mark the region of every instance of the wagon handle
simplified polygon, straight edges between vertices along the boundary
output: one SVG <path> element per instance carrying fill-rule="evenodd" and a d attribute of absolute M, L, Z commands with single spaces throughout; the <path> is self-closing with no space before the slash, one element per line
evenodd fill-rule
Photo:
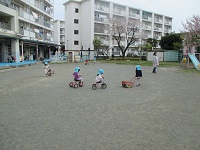
<path fill-rule="evenodd" d="M 134 77 L 130 80 L 134 82 L 135 82 L 136 78 L 137 77 Z"/>

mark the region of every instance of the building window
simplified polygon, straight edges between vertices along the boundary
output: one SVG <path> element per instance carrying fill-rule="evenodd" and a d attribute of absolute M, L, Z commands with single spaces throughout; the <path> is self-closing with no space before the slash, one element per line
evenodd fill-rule
<path fill-rule="evenodd" d="M 74 19 L 74 23 L 77 24 L 79 23 L 79 20 L 78 19 Z"/>
<path fill-rule="evenodd" d="M 74 34 L 79 34 L 79 31 L 78 30 L 74 30 Z"/>
<path fill-rule="evenodd" d="M 77 8 L 75 8 L 74 11 L 75 13 L 79 13 L 79 9 Z"/>
<path fill-rule="evenodd" d="M 74 45 L 79 45 L 79 41 L 74 41 Z"/>

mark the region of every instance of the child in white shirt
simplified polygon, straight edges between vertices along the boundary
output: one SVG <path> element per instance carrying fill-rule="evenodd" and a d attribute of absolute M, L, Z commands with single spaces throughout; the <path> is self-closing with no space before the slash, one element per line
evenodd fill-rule
<path fill-rule="evenodd" d="M 102 69 L 101 68 L 98 72 L 96 77 L 95 80 L 96 83 L 103 83 L 104 78 L 103 73 L 104 75 L 104 70 Z"/>

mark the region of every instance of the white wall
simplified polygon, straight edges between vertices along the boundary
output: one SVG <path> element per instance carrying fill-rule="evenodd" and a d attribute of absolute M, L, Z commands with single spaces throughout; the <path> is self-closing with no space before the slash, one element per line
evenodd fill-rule
<path fill-rule="evenodd" d="M 94 49 L 93 47 L 94 31 L 94 1 L 92 0 L 88 0 L 90 1 L 86 1 L 81 4 L 81 21 L 80 19 L 81 23 L 81 41 L 84 49 L 89 49 L 87 48 Z M 89 8 L 91 9 L 88 9 Z"/>
<path fill-rule="evenodd" d="M 60 22 L 61 21 L 57 20 L 55 21 L 54 22 L 54 41 L 56 44 L 60 44 Z"/>
<path fill-rule="evenodd" d="M 74 2 L 69 3 L 66 7 L 65 5 L 65 44 L 66 50 L 68 46 L 68 50 L 80 50 L 81 48 L 80 31 L 80 11 L 81 13 L 80 9 L 81 7 L 79 3 L 72 3 Z M 79 24 L 74 24 L 74 19 L 78 19 L 79 20 Z M 78 35 L 74 35 L 74 30 L 79 30 L 79 34 Z M 78 8 L 79 9 L 79 13 L 75 13 L 74 10 L 76 8 Z M 74 41 L 79 41 L 79 45 L 74 45 Z"/>

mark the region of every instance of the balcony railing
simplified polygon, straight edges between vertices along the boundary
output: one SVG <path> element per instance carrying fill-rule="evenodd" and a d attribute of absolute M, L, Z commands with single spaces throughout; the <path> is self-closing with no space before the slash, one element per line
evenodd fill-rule
<path fill-rule="evenodd" d="M 151 34 L 145 34 L 144 37 L 146 39 L 151 38 Z"/>
<path fill-rule="evenodd" d="M 97 4 L 95 6 L 95 10 L 105 12 L 109 12 L 109 8 L 101 6 Z"/>
<path fill-rule="evenodd" d="M 170 25 L 172 25 L 172 22 L 166 21 L 165 20 L 165 24 Z"/>
<path fill-rule="evenodd" d="M 108 32 L 108 31 L 102 28 L 94 28 L 94 32 L 96 33 L 100 33 L 107 34 Z"/>
<path fill-rule="evenodd" d="M 161 36 L 155 35 L 154 34 L 153 38 L 159 40 L 161 40 Z"/>
<path fill-rule="evenodd" d="M 129 13 L 129 17 L 132 17 L 138 19 L 141 17 L 137 14 L 135 13 Z"/>
<path fill-rule="evenodd" d="M 152 18 L 151 17 L 143 16 L 142 15 L 142 19 L 150 21 L 152 21 Z"/>
<path fill-rule="evenodd" d="M 157 31 L 162 32 L 162 28 L 156 27 L 154 27 L 154 30 Z"/>
<path fill-rule="evenodd" d="M 161 23 L 162 25 L 163 21 L 160 19 L 154 19 L 154 22 L 157 23 Z"/>
<path fill-rule="evenodd" d="M 62 38 L 61 37 L 60 42 L 65 42 L 65 40 L 66 39 Z"/>
<path fill-rule="evenodd" d="M 173 31 L 170 29 L 165 29 L 164 32 L 167 33 L 171 33 Z"/>
<path fill-rule="evenodd" d="M 44 40 L 50 41 L 54 41 L 52 40 L 53 38 L 49 33 L 48 36 L 46 32 L 45 34 L 42 32 L 36 33 L 36 32 L 29 30 L 24 29 L 20 29 L 19 32 L 22 36 L 23 34 L 23 38 L 27 39 L 36 40 L 41 40 L 46 41 Z"/>
<path fill-rule="evenodd" d="M 48 14 L 53 17 L 53 8 L 51 7 L 49 7 L 43 3 L 38 4 L 40 3 L 35 3 L 35 0 L 25 0 L 26 2 L 34 6 L 44 12 Z M 4 5 L 5 6 L 18 11 L 18 9 L 21 9 L 17 7 L 11 3 L 11 0 L 0 0 L 0 4 Z"/>
<path fill-rule="evenodd" d="M 96 17 L 93 19 L 97 22 L 108 23 L 108 18 L 99 17 L 101 18 L 97 17 Z"/>
<path fill-rule="evenodd" d="M 0 23 L 0 28 L 6 30 L 11 30 L 11 25 L 7 23 L 1 22 Z"/>
<path fill-rule="evenodd" d="M 151 26 L 145 25 L 144 24 L 143 29 L 150 30 L 151 30 Z"/>
<path fill-rule="evenodd" d="M 19 9 L 18 12 L 19 16 L 25 19 L 29 20 L 33 22 L 44 26 L 49 28 L 53 29 L 53 25 L 49 23 L 51 22 L 49 21 L 45 21 L 44 18 L 39 18 L 35 17 L 31 14 L 27 14 L 29 13 L 22 11 L 24 10 Z"/>
<path fill-rule="evenodd" d="M 118 15 L 125 16 L 125 11 L 119 11 L 114 9 L 113 13 Z"/>

